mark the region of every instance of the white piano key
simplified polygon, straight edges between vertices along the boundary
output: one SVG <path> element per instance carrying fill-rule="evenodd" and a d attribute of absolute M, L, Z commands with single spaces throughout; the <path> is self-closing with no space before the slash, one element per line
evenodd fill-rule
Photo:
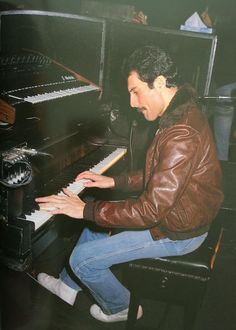
<path fill-rule="evenodd" d="M 94 85 L 87 85 L 85 86 L 76 87 L 58 91 L 56 91 L 49 93 L 44 93 L 36 95 L 24 97 L 24 101 L 34 104 L 39 103 L 46 101 L 63 97 L 67 96 L 74 95 L 81 93 L 99 89 L 100 88 Z"/>
<path fill-rule="evenodd" d="M 88 182 L 90 180 L 83 179 L 79 181 L 74 181 L 74 182 L 69 184 L 66 188 L 70 191 L 76 194 L 79 194 L 84 188 L 84 183 Z"/>

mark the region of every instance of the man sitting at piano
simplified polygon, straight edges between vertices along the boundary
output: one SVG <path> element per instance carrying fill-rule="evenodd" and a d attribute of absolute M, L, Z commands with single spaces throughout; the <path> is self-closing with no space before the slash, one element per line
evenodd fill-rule
<path fill-rule="evenodd" d="M 78 175 L 76 180 L 87 179 L 86 187 L 117 188 L 132 192 L 141 192 L 137 198 L 132 198 L 122 201 L 97 201 L 84 203 L 79 197 L 65 188 L 64 195 L 58 196 L 39 197 L 36 200 L 41 208 L 54 208 L 53 214 L 64 214 L 77 219 L 86 219 L 96 223 L 99 227 L 104 227 L 104 231 L 100 228 L 98 233 L 85 227 L 68 261 L 73 272 L 79 280 L 75 283 L 64 268 L 58 279 L 44 273 L 38 275 L 39 283 L 73 306 L 76 297 L 82 289 L 79 285 L 80 280 L 87 287 L 97 303 L 91 306 L 90 312 L 93 317 L 104 322 L 126 321 L 128 312 L 130 293 L 114 275 L 110 269 L 111 266 L 137 259 L 183 255 L 197 249 L 205 240 L 210 226 L 218 211 L 224 196 L 220 186 L 221 172 L 211 132 L 207 120 L 200 110 L 194 89 L 186 84 L 181 85 L 178 80 L 178 72 L 174 62 L 166 52 L 154 46 L 147 46 L 136 50 L 126 61 L 125 70 L 127 76 L 131 107 L 136 108 L 142 113 L 146 120 L 151 122 L 159 119 L 159 125 L 154 138 L 147 152 L 145 169 L 115 177 L 103 176 L 87 171 Z M 119 233 L 112 234 L 112 228 L 123 228 Z M 137 318 L 142 317 L 142 309 L 140 305 Z"/>

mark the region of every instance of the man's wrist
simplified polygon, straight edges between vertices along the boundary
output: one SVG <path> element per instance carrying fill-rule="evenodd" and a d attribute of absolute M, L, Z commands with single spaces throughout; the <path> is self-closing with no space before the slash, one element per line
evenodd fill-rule
<path fill-rule="evenodd" d="M 111 177 L 111 183 L 110 187 L 113 188 L 115 187 L 115 181 L 113 177 Z"/>

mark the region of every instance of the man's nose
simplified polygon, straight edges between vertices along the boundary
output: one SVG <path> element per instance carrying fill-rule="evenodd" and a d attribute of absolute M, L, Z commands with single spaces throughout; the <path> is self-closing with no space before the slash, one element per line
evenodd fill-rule
<path fill-rule="evenodd" d="M 138 107 L 138 103 L 136 97 L 131 94 L 130 97 L 130 106 L 133 108 L 137 108 Z"/>

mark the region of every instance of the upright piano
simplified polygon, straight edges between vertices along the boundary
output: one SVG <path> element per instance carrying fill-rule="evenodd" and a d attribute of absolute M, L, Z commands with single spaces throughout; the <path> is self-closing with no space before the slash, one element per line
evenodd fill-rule
<path fill-rule="evenodd" d="M 30 266 L 32 259 L 32 250 L 38 238 L 48 234 L 48 226 L 54 219 L 49 212 L 39 210 L 34 200 L 36 196 L 62 193 L 63 186 L 78 194 L 84 190 L 83 182 L 74 182 L 75 176 L 83 170 L 89 169 L 102 174 L 124 156 L 126 152 L 125 146 L 112 146 L 94 142 L 94 136 L 101 135 L 106 129 L 106 123 L 103 116 L 97 109 L 102 94 L 105 39 L 105 24 L 103 20 L 69 14 L 24 10 L 14 10 L 0 13 L 1 30 L 0 41 L 0 181 L 0 261 L 12 269 L 22 271 Z M 51 244 L 53 237 L 48 237 L 45 245 Z"/>

